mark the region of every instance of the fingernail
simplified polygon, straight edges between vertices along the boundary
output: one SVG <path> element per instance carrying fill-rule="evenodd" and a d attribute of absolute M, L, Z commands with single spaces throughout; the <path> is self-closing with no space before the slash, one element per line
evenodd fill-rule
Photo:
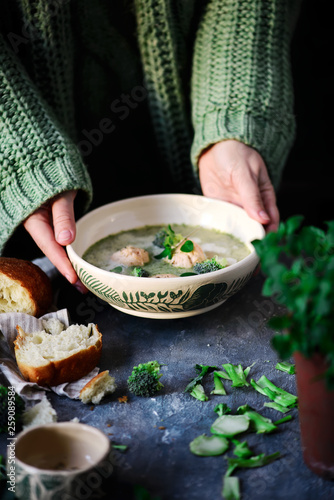
<path fill-rule="evenodd" d="M 259 212 L 259 214 L 261 218 L 269 221 L 270 219 L 269 215 L 264 211 L 263 210 Z"/>
<path fill-rule="evenodd" d="M 62 244 L 68 241 L 72 238 L 72 232 L 69 230 L 62 230 L 56 237 L 56 239 L 58 243 Z"/>

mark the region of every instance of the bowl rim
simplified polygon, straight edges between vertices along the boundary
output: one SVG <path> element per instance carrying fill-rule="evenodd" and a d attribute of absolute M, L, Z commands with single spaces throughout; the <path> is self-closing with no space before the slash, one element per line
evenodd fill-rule
<path fill-rule="evenodd" d="M 95 208 L 84 215 L 76 222 L 78 224 L 83 222 L 97 212 L 104 209 L 107 210 L 110 206 L 114 207 L 130 201 L 138 201 L 146 199 L 151 199 L 155 198 L 179 196 L 203 198 L 210 202 L 216 202 L 233 207 L 236 211 L 242 211 L 246 216 L 250 218 L 246 211 L 241 207 L 232 203 L 221 200 L 200 195 L 179 193 L 158 194 L 139 196 L 118 200 Z M 208 275 L 213 277 L 226 274 L 235 269 L 250 262 L 254 261 L 254 265 L 259 262 L 259 258 L 252 243 L 243 241 L 244 244 L 249 248 L 250 252 L 246 257 L 222 269 L 208 273 L 196 274 L 189 276 L 180 276 L 163 278 L 163 282 L 167 284 L 174 282 L 178 279 L 182 279 L 185 283 L 193 280 L 207 281 Z M 139 280 L 142 282 L 143 278 L 134 276 L 116 273 L 112 271 L 107 271 L 92 264 L 80 257 L 73 247 L 73 243 L 66 246 L 66 250 L 71 261 L 70 253 L 75 257 L 79 264 L 83 265 L 92 272 L 98 271 L 102 276 L 107 277 L 111 276 L 116 279 L 129 280 L 134 284 L 134 280 Z M 156 282 L 158 278 L 154 277 L 145 277 L 145 282 Z M 262 225 L 254 219 L 252 219 L 262 230 L 262 239 L 265 235 L 265 231 Z"/>
<path fill-rule="evenodd" d="M 70 477 L 79 475 L 95 468 L 99 463 L 105 459 L 110 450 L 111 444 L 109 439 L 103 431 L 93 426 L 80 422 L 64 421 L 66 422 L 52 422 L 35 426 L 30 426 L 21 431 L 16 437 L 16 446 L 18 446 L 18 441 L 23 438 L 29 433 L 38 431 L 39 429 L 52 428 L 67 428 L 65 427 L 73 428 L 73 435 L 76 435 L 76 431 L 87 432 L 98 434 L 105 442 L 106 448 L 99 458 L 86 466 L 79 469 L 71 470 L 67 470 L 43 469 L 30 464 L 16 456 L 15 455 L 15 460 L 22 468 L 30 473 L 44 475 L 57 475 Z"/>

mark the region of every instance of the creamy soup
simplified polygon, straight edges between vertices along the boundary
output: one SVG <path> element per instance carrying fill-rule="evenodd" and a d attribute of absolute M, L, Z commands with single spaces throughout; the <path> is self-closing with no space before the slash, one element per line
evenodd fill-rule
<path fill-rule="evenodd" d="M 102 269 L 132 276 L 135 267 L 139 267 L 145 270 L 145 276 L 170 275 L 181 276 L 185 274 L 195 273 L 194 267 L 183 267 L 171 264 L 171 259 L 167 257 L 159 258 L 164 248 L 155 244 L 156 236 L 162 228 L 161 226 L 146 226 L 110 235 L 100 240 L 93 245 L 84 253 L 83 258 L 88 262 Z M 200 247 L 206 259 L 216 258 L 223 262 L 225 267 L 243 259 L 250 253 L 249 248 L 237 238 L 230 234 L 221 232 L 217 230 L 180 224 L 172 224 L 172 229 L 180 238 L 179 250 L 185 240 L 191 241 L 196 248 Z M 146 260 L 148 255 L 148 262 L 128 265 L 118 260 L 119 251 L 127 247 L 132 247 L 145 250 Z M 172 253 L 178 247 L 176 243 L 172 248 Z"/>

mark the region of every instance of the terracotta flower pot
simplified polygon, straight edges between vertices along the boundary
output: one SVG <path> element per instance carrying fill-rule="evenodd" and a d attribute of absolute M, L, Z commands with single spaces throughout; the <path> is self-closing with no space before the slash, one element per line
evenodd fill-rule
<path fill-rule="evenodd" d="M 299 414 L 302 446 L 304 462 L 312 471 L 321 476 L 328 479 L 334 479 L 334 391 L 328 391 L 324 378 L 320 376 L 326 371 L 326 365 L 324 359 L 321 355 L 315 355 L 310 359 L 306 359 L 299 353 L 295 353 L 294 357 L 296 365 L 296 374 L 297 388 L 299 403 Z"/>

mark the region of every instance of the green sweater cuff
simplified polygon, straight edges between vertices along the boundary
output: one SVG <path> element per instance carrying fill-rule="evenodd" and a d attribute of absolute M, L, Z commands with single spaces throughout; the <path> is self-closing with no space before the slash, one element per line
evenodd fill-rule
<path fill-rule="evenodd" d="M 198 161 L 202 153 L 212 145 L 224 140 L 233 139 L 240 141 L 258 151 L 262 157 L 268 169 L 274 187 L 277 188 L 279 184 L 282 170 L 295 137 L 295 120 L 293 115 L 283 117 L 281 121 L 273 119 L 268 120 L 246 113 L 239 112 L 227 115 L 222 108 L 206 113 L 200 125 L 196 127 L 191 153 L 191 157 L 194 168 L 197 172 L 198 166 Z"/>
<path fill-rule="evenodd" d="M 38 167 L 22 169 L 18 174 L 7 180 L 6 186 L 1 190 L 0 207 L 0 219 L 1 223 L 0 242 L 0 255 L 6 243 L 15 230 L 24 220 L 48 200 L 65 191 L 72 190 L 78 190 L 78 194 L 76 198 L 76 204 L 79 214 L 84 212 L 88 209 L 92 196 L 92 188 L 90 179 L 84 166 L 77 159 L 76 163 L 70 156 L 67 157 L 51 159 L 45 159 Z"/>

